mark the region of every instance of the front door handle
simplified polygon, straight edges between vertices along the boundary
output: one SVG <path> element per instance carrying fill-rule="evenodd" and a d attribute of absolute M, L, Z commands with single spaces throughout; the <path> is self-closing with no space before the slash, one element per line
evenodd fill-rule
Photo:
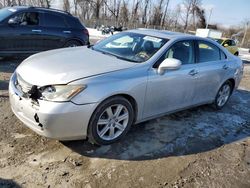
<path fill-rule="evenodd" d="M 226 70 L 229 68 L 228 65 L 225 64 L 225 66 L 224 64 L 222 68 Z"/>
<path fill-rule="evenodd" d="M 189 75 L 193 76 L 199 73 L 198 72 L 198 71 L 194 69 L 190 71 L 189 74 Z"/>
<path fill-rule="evenodd" d="M 32 30 L 32 32 L 42 33 L 41 32 L 43 31 L 41 30 L 34 30 L 36 29 Z"/>
<path fill-rule="evenodd" d="M 63 31 L 63 33 L 71 34 L 70 33 L 72 32 L 70 31 Z"/>

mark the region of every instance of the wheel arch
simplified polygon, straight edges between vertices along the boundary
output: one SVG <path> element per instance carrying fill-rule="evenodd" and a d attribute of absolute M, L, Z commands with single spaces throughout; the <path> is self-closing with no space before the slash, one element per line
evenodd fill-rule
<path fill-rule="evenodd" d="M 119 96 L 124 98 L 128 100 L 131 104 L 134 111 L 134 119 L 133 121 L 134 123 L 137 119 L 138 113 L 138 105 L 134 97 L 128 94 L 124 93 L 117 93 L 119 94 L 115 94 L 108 97 L 103 100 L 102 101 L 100 104 L 105 101 L 111 98 Z M 97 105 L 96 109 L 98 107 Z"/>
<path fill-rule="evenodd" d="M 232 89 L 231 93 L 232 93 L 235 87 L 235 82 L 234 78 L 230 78 L 223 83 L 223 84 L 228 81 L 229 82 L 232 84 Z"/>
<path fill-rule="evenodd" d="M 222 86 L 224 84 L 227 82 L 230 82 L 232 86 L 231 95 L 234 90 L 235 86 L 235 79 L 233 78 L 229 78 L 227 79 L 223 82 L 222 83 L 217 90 L 218 91 Z"/>
<path fill-rule="evenodd" d="M 80 43 L 82 45 L 86 45 L 83 41 L 77 38 L 71 38 L 67 39 L 64 43 L 63 46 L 66 46 L 64 45 L 71 41 L 76 41 Z"/>
<path fill-rule="evenodd" d="M 89 120 L 87 128 L 87 136 L 86 136 L 88 140 L 92 143 L 97 143 L 91 139 L 93 139 L 93 136 L 90 135 L 92 135 L 90 131 L 91 125 L 90 127 L 91 123 L 91 120 L 94 114 L 100 105 L 106 101 L 112 98 L 117 97 L 122 97 L 130 102 L 134 111 L 133 123 L 132 124 L 136 121 L 137 117 L 137 115 L 138 109 L 136 100 L 132 96 L 128 94 L 121 93 L 119 94 L 115 94 L 104 99 L 96 106 Z"/>

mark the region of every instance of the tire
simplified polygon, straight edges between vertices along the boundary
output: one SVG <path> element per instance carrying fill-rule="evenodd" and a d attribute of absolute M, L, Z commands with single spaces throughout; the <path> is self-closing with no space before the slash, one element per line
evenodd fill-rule
<path fill-rule="evenodd" d="M 65 48 L 70 47 L 74 47 L 81 46 L 83 45 L 79 42 L 75 40 L 71 40 L 67 42 L 66 42 L 64 46 Z"/>
<path fill-rule="evenodd" d="M 233 88 L 232 87 L 232 83 L 229 81 L 228 81 L 224 83 L 220 88 L 217 93 L 214 103 L 215 108 L 218 110 L 222 109 L 225 106 L 229 99 L 232 93 Z"/>
<path fill-rule="evenodd" d="M 132 106 L 130 102 L 126 99 L 122 97 L 118 96 L 106 100 L 100 104 L 94 112 L 90 120 L 88 128 L 88 141 L 93 144 L 100 145 L 107 145 L 116 142 L 125 136 L 129 130 L 133 122 L 134 118 L 134 111 Z M 116 115 L 114 114 L 119 113 Z"/>
<path fill-rule="evenodd" d="M 235 52 L 234 54 L 235 56 L 239 56 L 239 52 Z"/>

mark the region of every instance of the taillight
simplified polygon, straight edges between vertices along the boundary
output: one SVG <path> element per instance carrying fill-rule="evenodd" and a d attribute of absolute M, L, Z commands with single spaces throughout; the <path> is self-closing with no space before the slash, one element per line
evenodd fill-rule
<path fill-rule="evenodd" d="M 87 29 L 84 29 L 83 32 L 84 34 L 89 36 L 89 33 Z"/>

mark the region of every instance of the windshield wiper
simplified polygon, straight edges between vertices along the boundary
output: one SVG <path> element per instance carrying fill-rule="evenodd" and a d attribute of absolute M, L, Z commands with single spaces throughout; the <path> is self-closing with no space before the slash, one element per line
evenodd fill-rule
<path fill-rule="evenodd" d="M 141 61 L 138 61 L 126 58 L 120 56 L 116 56 L 116 58 L 123 60 L 129 61 L 130 62 L 139 63 Z"/>
<path fill-rule="evenodd" d="M 139 61 L 133 60 L 123 57 L 115 55 L 115 54 L 104 51 L 99 50 L 95 49 L 92 48 L 92 49 L 97 51 L 103 54 L 115 57 L 118 59 L 119 59 L 131 62 L 137 63 L 141 62 Z"/>

